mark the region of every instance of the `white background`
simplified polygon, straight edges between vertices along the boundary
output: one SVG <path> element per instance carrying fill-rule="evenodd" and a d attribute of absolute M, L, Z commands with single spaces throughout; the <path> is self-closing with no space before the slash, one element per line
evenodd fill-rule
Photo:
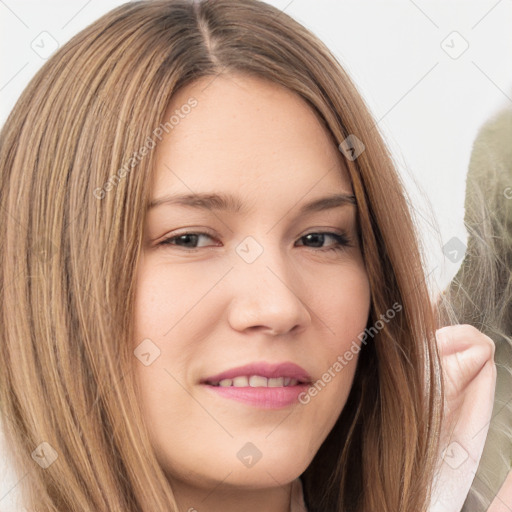
<path fill-rule="evenodd" d="M 412 200 L 411 204 L 427 249 L 427 271 L 430 275 L 429 283 L 433 293 L 447 285 L 460 266 L 460 261 L 453 263 L 443 256 L 442 246 L 455 236 L 466 244 L 467 236 L 463 225 L 465 180 L 472 144 L 480 126 L 500 108 L 509 107 L 512 102 L 512 0 L 393 0 L 314 0 L 274 0 L 268 2 L 285 11 L 319 36 L 333 52 L 352 77 L 369 106 L 391 149 Z M 21 92 L 44 61 L 34 50 L 42 32 L 47 32 L 61 45 L 100 16 L 123 2 L 112 0 L 48 1 L 0 0 L 0 125 L 2 125 Z M 4 461 L 0 466 L 0 512 L 16 512 L 22 508 L 14 505 L 17 480 Z M 457 58 L 451 57 L 462 48 L 462 37 L 470 46 Z"/>

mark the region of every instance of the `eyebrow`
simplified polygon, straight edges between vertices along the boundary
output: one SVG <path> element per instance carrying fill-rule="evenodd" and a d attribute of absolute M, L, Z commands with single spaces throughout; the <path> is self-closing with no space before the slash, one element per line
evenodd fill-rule
<path fill-rule="evenodd" d="M 220 211 L 242 214 L 248 212 L 239 199 L 239 198 L 233 195 L 220 193 L 193 193 L 184 195 L 166 195 L 153 200 L 149 203 L 148 210 L 161 205 L 181 205 L 205 210 Z M 305 204 L 300 208 L 299 213 L 303 214 L 322 211 L 338 207 L 349 205 L 356 206 L 356 200 L 354 194 L 343 193 L 339 193 L 319 198 Z"/>
<path fill-rule="evenodd" d="M 222 211 L 241 214 L 246 213 L 246 209 L 241 202 L 238 197 L 229 194 L 217 193 L 193 193 L 184 195 L 166 195 L 153 200 L 149 203 L 148 210 L 161 205 L 181 205 L 201 209 L 215 211 Z M 301 214 L 312 213 L 349 205 L 356 207 L 356 200 L 354 194 L 343 193 L 339 193 L 315 199 L 303 205 L 298 212 Z"/>

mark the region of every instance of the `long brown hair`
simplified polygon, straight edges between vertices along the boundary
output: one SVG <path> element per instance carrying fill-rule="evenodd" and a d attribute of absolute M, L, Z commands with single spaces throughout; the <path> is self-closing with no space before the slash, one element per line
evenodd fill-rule
<path fill-rule="evenodd" d="M 421 512 L 427 509 L 432 478 L 437 463 L 442 394 L 435 336 L 435 319 L 425 279 L 422 253 L 406 195 L 386 146 L 365 103 L 341 65 L 315 36 L 280 10 L 257 0 L 221 0 L 197 2 L 181 0 L 151 0 L 127 3 L 109 12 L 70 40 L 52 56 L 26 87 L 0 134 L 1 357 L 5 368 L 0 375 L 0 400 L 8 444 L 18 473 L 28 508 L 40 511 L 134 511 L 178 510 L 171 489 L 153 453 L 140 411 L 134 374 L 133 325 L 134 285 L 154 157 L 153 150 L 128 164 L 127 160 L 155 138 L 156 127 L 165 126 L 164 111 L 174 93 L 197 78 L 232 72 L 252 74 L 284 86 L 301 96 L 322 118 L 337 146 L 352 133 L 366 145 L 362 154 L 346 161 L 356 198 L 363 255 L 371 286 L 371 306 L 368 328 L 379 324 L 361 350 L 351 393 L 339 419 L 301 479 L 309 511 Z M 39 447 L 35 457 L 59 457 L 43 469 L 31 455 Z M 382 319 L 394 303 L 402 310 L 386 324 Z"/>

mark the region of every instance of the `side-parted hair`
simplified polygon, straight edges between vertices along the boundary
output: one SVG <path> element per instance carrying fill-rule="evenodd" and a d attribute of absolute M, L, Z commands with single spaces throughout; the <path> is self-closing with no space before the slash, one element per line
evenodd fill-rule
<path fill-rule="evenodd" d="M 340 417 L 301 479 L 309 512 L 426 512 L 438 458 L 442 400 L 439 358 L 435 341 L 436 318 L 425 279 L 424 259 L 408 199 L 389 152 L 364 101 L 336 58 L 311 32 L 280 10 L 257 0 L 222 0 L 195 2 L 183 0 L 152 0 L 126 3 L 95 21 L 52 55 L 22 93 L 0 134 L 0 354 L 4 368 L 0 374 L 0 406 L 8 446 L 20 484 L 28 510 L 49 512 L 80 511 L 130 512 L 178 511 L 171 488 L 153 452 L 142 414 L 134 375 L 133 330 L 135 282 L 154 161 L 149 141 L 166 125 L 165 110 L 175 92 L 201 77 L 230 73 L 253 75 L 281 85 L 301 96 L 322 119 L 336 147 L 352 134 L 364 143 L 364 151 L 355 159 L 345 159 L 358 207 L 358 231 L 371 289 L 371 308 L 367 327 L 374 326 L 396 302 L 402 310 L 362 346 L 350 395 Z M 36 463 L 36 447 L 54 461 L 45 468 Z"/>

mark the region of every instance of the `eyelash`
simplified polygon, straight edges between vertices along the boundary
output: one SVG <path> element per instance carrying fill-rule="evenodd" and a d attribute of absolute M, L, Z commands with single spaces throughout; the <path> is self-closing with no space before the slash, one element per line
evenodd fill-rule
<path fill-rule="evenodd" d="M 345 232 L 339 233 L 325 231 L 315 232 L 313 231 L 302 236 L 298 239 L 300 240 L 310 235 L 317 234 L 330 236 L 338 241 L 334 245 L 326 248 L 318 248 L 311 247 L 311 249 L 316 249 L 321 252 L 339 251 L 343 251 L 348 247 L 352 246 L 351 240 Z M 170 246 L 175 246 L 188 251 L 193 252 L 201 249 L 200 247 L 192 248 L 183 247 L 172 243 L 170 243 L 184 236 L 193 235 L 202 235 L 213 239 L 213 236 L 204 232 L 196 232 L 190 231 L 171 236 L 166 238 L 156 245 L 161 247 Z"/>

